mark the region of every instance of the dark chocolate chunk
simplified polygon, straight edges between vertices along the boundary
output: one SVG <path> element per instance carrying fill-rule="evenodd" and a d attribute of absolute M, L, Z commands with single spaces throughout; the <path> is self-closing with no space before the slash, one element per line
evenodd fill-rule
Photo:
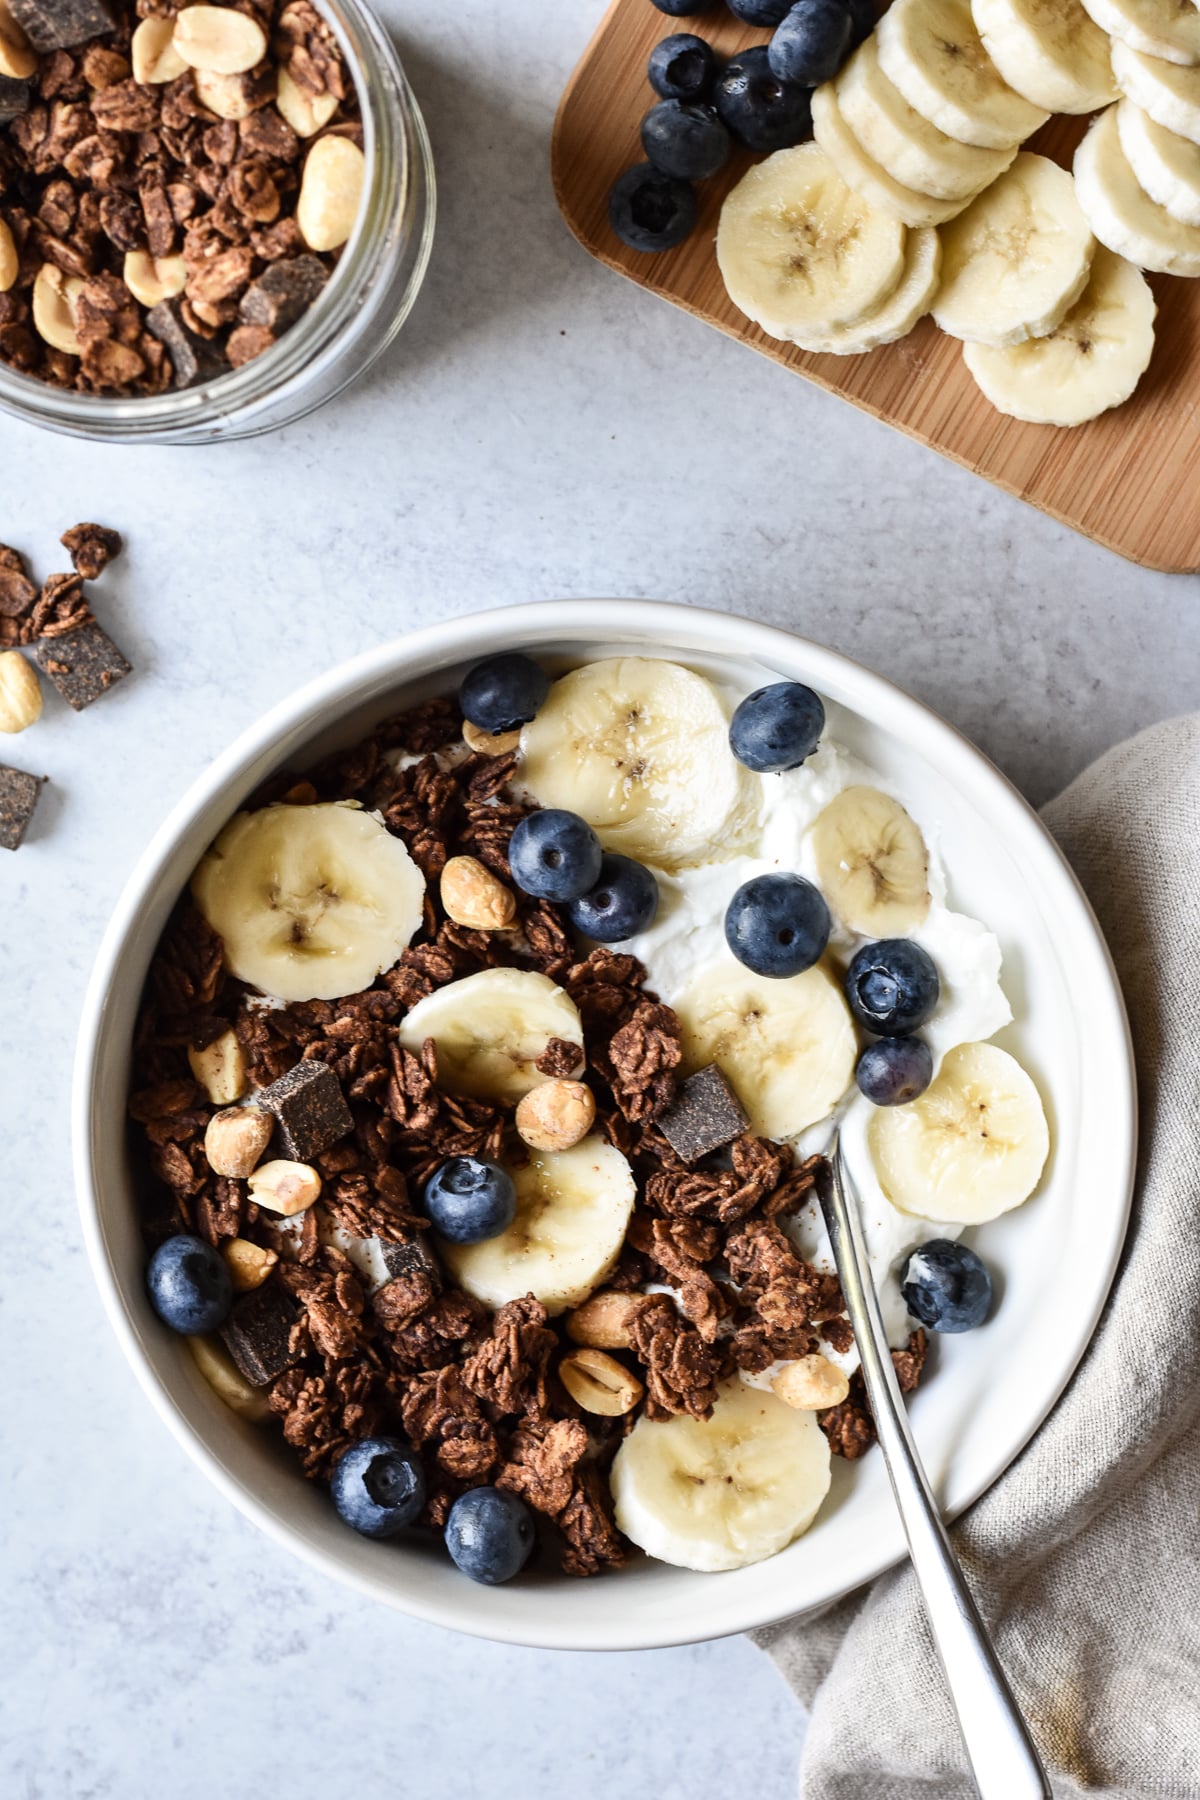
<path fill-rule="evenodd" d="M 354 1121 L 336 1076 L 326 1063 L 313 1060 L 302 1062 L 257 1095 L 257 1103 L 275 1116 L 280 1146 L 284 1155 L 293 1161 L 310 1162 L 353 1129 Z"/>
<path fill-rule="evenodd" d="M 40 640 L 35 647 L 34 654 L 39 666 L 74 710 L 83 710 L 131 672 L 131 665 L 99 625 L 93 622 L 60 635 Z"/>
<path fill-rule="evenodd" d="M 81 44 L 116 31 L 118 24 L 117 15 L 104 0 L 9 0 L 9 9 L 35 49 L 40 53 Z"/>
<path fill-rule="evenodd" d="M 315 301 L 328 281 L 328 271 L 317 257 L 309 254 L 274 263 L 247 289 L 240 302 L 239 316 L 245 323 L 265 327 L 277 335 L 292 326 Z"/>
<path fill-rule="evenodd" d="M 264 1386 L 301 1359 L 289 1349 L 290 1332 L 299 1315 L 299 1308 L 278 1281 L 268 1281 L 264 1286 L 238 1299 L 220 1333 L 232 1358 L 246 1379 L 255 1386 Z"/>
<path fill-rule="evenodd" d="M 683 1082 L 672 1105 L 658 1120 L 658 1127 L 681 1159 L 689 1165 L 735 1140 L 747 1130 L 749 1117 L 716 1064 L 703 1068 Z"/>
<path fill-rule="evenodd" d="M 31 775 L 9 766 L 0 765 L 0 848 L 13 851 L 18 849 L 23 840 L 36 808 L 43 779 Z"/>
<path fill-rule="evenodd" d="M 171 359 L 174 375 L 174 386 L 182 388 L 194 386 L 229 372 L 229 366 L 216 340 L 209 340 L 190 330 L 184 322 L 175 301 L 163 300 L 148 311 L 145 318 L 146 327 L 165 347 Z"/>
<path fill-rule="evenodd" d="M 418 1275 L 425 1276 L 439 1292 L 442 1285 L 442 1272 L 436 1256 L 423 1234 L 415 1234 L 412 1238 L 404 1242 L 379 1241 L 383 1263 L 391 1279 L 409 1279 Z"/>
<path fill-rule="evenodd" d="M 87 580 L 96 580 L 110 562 L 120 555 L 123 545 L 121 535 L 115 530 L 92 522 L 83 522 L 62 533 L 61 544 L 69 550 L 74 568 L 79 575 Z"/>
<path fill-rule="evenodd" d="M 28 112 L 33 104 L 33 84 L 31 80 L 18 79 L 0 74 L 0 124 L 6 124 Z"/>

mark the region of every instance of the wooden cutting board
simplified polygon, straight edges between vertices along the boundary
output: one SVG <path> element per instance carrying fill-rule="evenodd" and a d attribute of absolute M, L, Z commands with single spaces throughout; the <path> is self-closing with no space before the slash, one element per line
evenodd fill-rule
<path fill-rule="evenodd" d="M 585 248 L 606 265 L 1131 560 L 1174 573 L 1200 569 L 1200 281 L 1151 276 L 1159 308 L 1154 359 L 1131 401 L 1088 425 L 1070 430 L 1019 423 L 994 411 L 962 365 L 959 345 L 925 319 L 906 340 L 857 358 L 810 354 L 768 338 L 727 300 L 712 245 L 722 199 L 753 159 L 740 152 L 717 178 L 699 185 L 700 215 L 696 232 L 678 249 L 654 257 L 624 247 L 607 224 L 607 194 L 620 170 L 643 159 L 637 128 L 654 97 L 645 77 L 646 62 L 655 43 L 674 29 L 699 31 L 725 56 L 770 34 L 745 28 L 722 7 L 693 20 L 669 18 L 646 0 L 614 0 L 564 93 L 555 127 L 552 157 L 556 195 L 568 225 Z M 1031 144 L 1067 166 L 1085 122 L 1055 118 Z"/>

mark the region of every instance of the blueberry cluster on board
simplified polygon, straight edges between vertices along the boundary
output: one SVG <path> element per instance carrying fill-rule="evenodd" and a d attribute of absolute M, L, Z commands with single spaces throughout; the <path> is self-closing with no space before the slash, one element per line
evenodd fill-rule
<path fill-rule="evenodd" d="M 609 200 L 610 224 L 620 240 L 635 250 L 654 254 L 677 246 L 692 232 L 698 213 L 694 182 L 713 177 L 726 165 L 735 143 L 762 154 L 799 144 L 812 136 L 811 97 L 814 87 L 836 75 L 855 46 L 869 34 L 874 24 L 874 0 L 727 0 L 729 11 L 744 23 L 773 30 L 771 42 L 741 51 L 721 67 L 711 45 L 696 33 L 680 32 L 661 40 L 649 58 L 648 79 L 659 99 L 642 120 L 641 138 L 646 160 L 624 171 L 613 184 Z M 712 11 L 712 0 L 652 0 L 658 10 L 673 17 L 691 17 Z"/>

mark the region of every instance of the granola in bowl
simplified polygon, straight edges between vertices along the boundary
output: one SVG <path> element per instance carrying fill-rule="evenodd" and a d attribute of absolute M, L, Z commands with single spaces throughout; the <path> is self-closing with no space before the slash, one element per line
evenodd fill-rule
<path fill-rule="evenodd" d="M 573 1575 L 618 1568 L 631 1545 L 694 1569 L 734 1568 L 781 1550 L 819 1516 L 833 1454 L 854 1459 L 874 1440 L 849 1326 L 812 1197 L 822 1138 L 836 1113 L 876 1177 L 865 1189 L 902 1387 L 918 1384 L 930 1328 L 961 1330 L 987 1312 L 987 1270 L 954 1240 L 963 1227 L 1020 1204 L 1036 1187 L 1046 1147 L 1041 1101 L 1016 1061 L 986 1040 L 1006 1022 L 995 939 L 948 908 L 940 866 L 902 805 L 820 735 L 824 719 L 785 723 L 774 767 L 745 733 L 764 692 L 736 698 L 683 666 L 641 657 L 586 664 L 550 684 L 528 659 L 505 657 L 469 674 L 458 697 L 427 702 L 307 774 L 282 773 L 221 832 L 162 937 L 138 1023 L 131 1111 L 145 1146 L 144 1218 L 152 1299 L 226 1403 L 281 1435 L 348 1524 L 370 1537 L 430 1527 L 468 1574 L 489 1583 L 517 1573 L 539 1533 Z"/>

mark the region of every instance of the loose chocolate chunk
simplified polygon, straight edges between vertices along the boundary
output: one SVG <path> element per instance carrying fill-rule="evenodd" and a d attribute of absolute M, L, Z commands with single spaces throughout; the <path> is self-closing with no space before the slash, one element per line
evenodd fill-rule
<path fill-rule="evenodd" d="M 240 302 L 239 315 L 244 323 L 265 327 L 277 335 L 295 323 L 315 301 L 327 283 L 328 271 L 315 255 L 303 255 L 273 264 L 247 289 Z"/>
<path fill-rule="evenodd" d="M 301 1359 L 290 1350 L 290 1332 L 301 1311 L 286 1290 L 276 1281 L 269 1282 L 236 1301 L 221 1334 L 229 1353 L 246 1379 L 256 1386 L 264 1386 Z"/>
<path fill-rule="evenodd" d="M 77 525 L 62 534 L 60 542 L 70 552 L 73 565 L 77 573 L 86 580 L 96 580 L 110 562 L 120 555 L 123 545 L 119 532 L 95 523 L 85 522 Z"/>
<path fill-rule="evenodd" d="M 10 12 L 24 30 L 34 49 L 41 53 L 84 43 L 93 38 L 107 35 L 118 28 L 117 15 L 104 0 L 9 0 Z"/>
<path fill-rule="evenodd" d="M 6 124 L 28 112 L 33 104 L 33 84 L 31 80 L 17 79 L 0 74 L 0 125 Z"/>
<path fill-rule="evenodd" d="M 164 346 L 170 356 L 174 373 L 174 386 L 182 388 L 195 386 L 229 371 L 229 366 L 216 340 L 207 340 L 189 329 L 183 321 L 177 302 L 164 299 L 148 311 L 145 319 L 146 327 Z"/>
<path fill-rule="evenodd" d="M 131 665 L 99 625 L 93 622 L 61 635 L 40 640 L 33 651 L 39 666 L 74 710 L 83 710 L 131 672 Z"/>
<path fill-rule="evenodd" d="M 284 1155 L 293 1161 L 310 1162 L 353 1129 L 354 1121 L 337 1078 L 326 1063 L 313 1060 L 302 1062 L 258 1094 L 258 1104 L 274 1115 L 280 1144 Z"/>
<path fill-rule="evenodd" d="M 403 1243 L 380 1240 L 380 1249 L 384 1265 L 391 1279 L 407 1279 L 417 1274 L 429 1278 L 436 1290 L 440 1290 L 442 1283 L 441 1268 L 423 1233 L 415 1235 Z"/>
<path fill-rule="evenodd" d="M 658 1121 L 659 1128 L 683 1162 L 690 1164 L 735 1140 L 747 1130 L 748 1116 L 716 1064 L 703 1068 L 683 1082 L 673 1103 Z"/>
<path fill-rule="evenodd" d="M 0 848 L 15 851 L 21 845 L 36 808 L 41 786 L 41 779 L 9 766 L 0 765 Z"/>

